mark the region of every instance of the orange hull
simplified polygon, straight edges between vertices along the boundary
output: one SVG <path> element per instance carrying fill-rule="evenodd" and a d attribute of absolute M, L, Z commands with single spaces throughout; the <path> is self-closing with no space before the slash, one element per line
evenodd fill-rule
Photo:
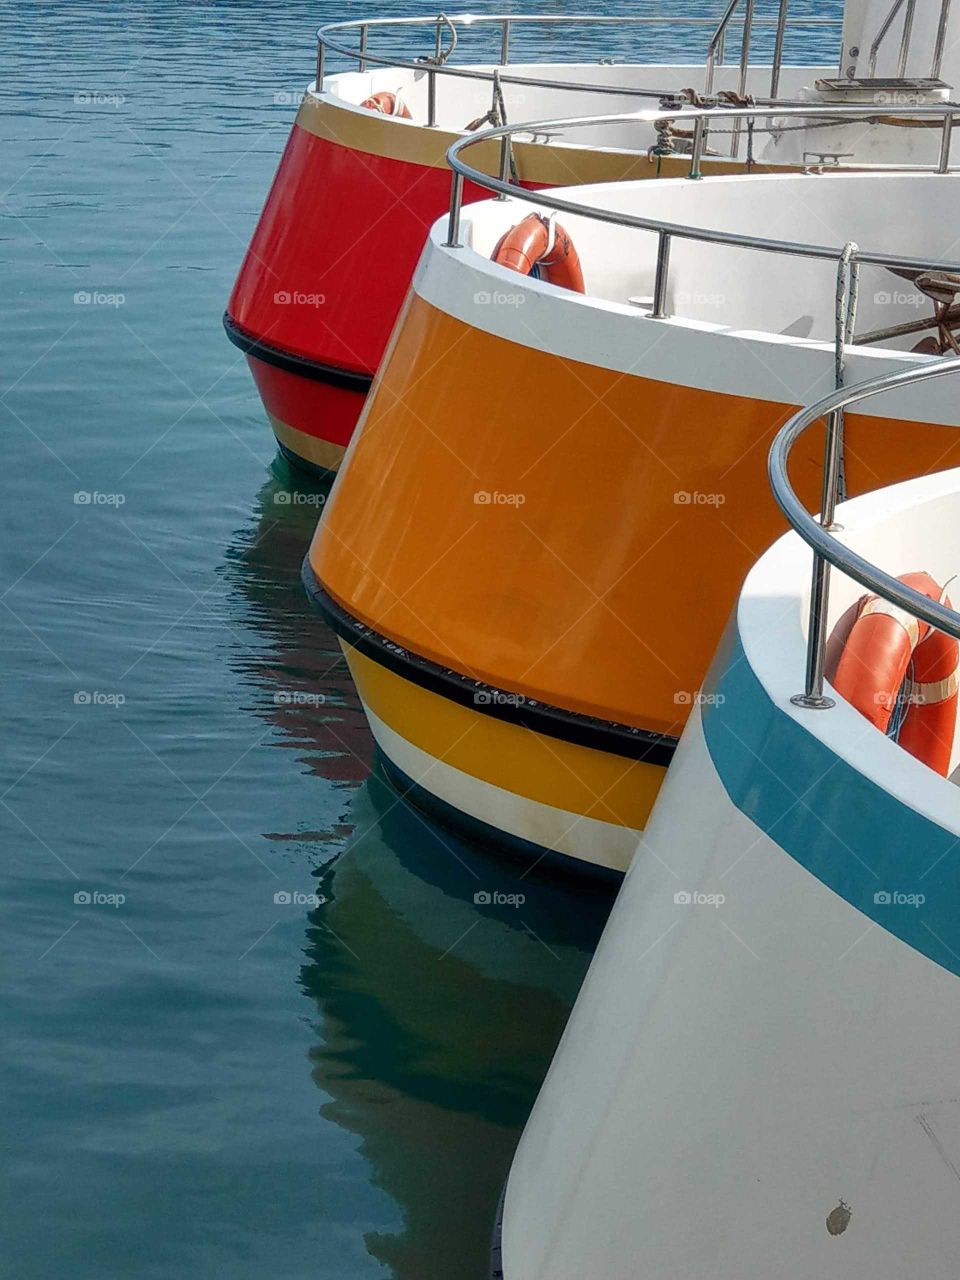
<path fill-rule="evenodd" d="M 462 322 L 414 294 L 360 433 L 314 540 L 309 559 L 318 580 L 351 614 L 398 644 L 458 672 L 576 712 L 666 733 L 679 733 L 746 571 L 785 526 L 764 481 L 769 441 L 795 407 L 624 375 L 510 342 Z M 950 427 L 849 418 L 847 480 L 852 494 L 960 462 L 960 440 Z M 818 499 L 822 441 L 812 432 L 798 463 L 798 489 L 812 507 Z M 912 454 L 904 461 L 901 444 L 907 430 Z M 717 494 L 716 503 L 682 500 Z"/>

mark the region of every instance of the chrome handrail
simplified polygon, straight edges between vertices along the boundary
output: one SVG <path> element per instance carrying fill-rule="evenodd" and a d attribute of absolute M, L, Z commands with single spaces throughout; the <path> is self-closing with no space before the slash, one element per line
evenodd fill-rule
<path fill-rule="evenodd" d="M 832 566 L 877 595 L 946 634 L 960 640 L 960 614 L 889 575 L 831 536 L 832 514 L 822 512 L 819 521 L 808 513 L 790 483 L 788 469 L 791 451 L 802 434 L 817 421 L 842 413 L 850 406 L 891 391 L 915 386 L 927 380 L 960 372 L 960 358 L 951 358 L 888 374 L 833 393 L 796 413 L 780 430 L 772 443 L 768 459 L 768 474 L 774 498 L 793 530 L 814 550 L 814 560 L 808 628 L 805 690 L 791 699 L 793 704 L 812 709 L 827 709 L 836 703 L 823 693 L 829 592 L 829 571 Z M 824 490 L 833 492 L 837 475 L 827 474 L 836 465 L 828 455 L 824 464 Z"/>
<path fill-rule="evenodd" d="M 508 145 L 515 134 L 541 135 L 564 130 L 613 124 L 637 124 L 680 119 L 695 122 L 690 178 L 698 178 L 707 121 L 740 117 L 750 120 L 796 118 L 815 120 L 872 119 L 876 112 L 865 112 L 862 106 L 843 104 L 827 108 L 754 106 L 646 111 L 617 115 L 552 120 L 493 128 L 456 140 L 445 154 L 452 172 L 451 197 L 446 248 L 460 248 L 460 225 L 465 181 L 492 192 L 550 209 L 620 226 L 656 233 L 659 237 L 652 317 L 664 319 L 671 243 L 676 238 L 823 260 L 837 260 L 843 249 L 834 246 L 783 240 L 691 226 L 612 210 L 568 199 L 552 190 L 529 190 L 469 166 L 461 157 L 461 153 L 486 141 L 501 140 Z M 897 116 L 942 119 L 941 153 L 936 166 L 889 166 L 897 172 L 949 172 L 949 151 L 954 116 L 960 116 L 960 103 L 940 103 L 897 107 Z M 933 263 L 925 259 L 857 249 L 856 263 L 907 270 L 936 268 L 960 272 L 960 263 Z"/>
<path fill-rule="evenodd" d="M 900 79 L 905 76 L 912 38 L 912 31 L 916 9 L 916 0 L 894 0 L 870 47 L 868 63 L 868 77 L 875 77 L 879 52 L 887 37 L 899 12 L 906 3 L 898 59 L 897 75 Z M 938 80 L 940 73 L 951 0 L 941 0 L 941 5 L 931 63 L 930 77 Z"/>
<path fill-rule="evenodd" d="M 327 51 L 334 52 L 357 62 L 360 71 L 372 64 L 426 72 L 432 83 L 437 74 L 483 81 L 493 81 L 496 74 L 501 84 L 514 84 L 565 91 L 650 97 L 672 96 L 675 90 L 564 81 L 513 75 L 466 66 L 453 66 L 438 60 L 439 31 L 443 25 L 453 30 L 499 25 L 501 35 L 500 66 L 508 65 L 511 34 L 517 25 L 614 27 L 673 26 L 715 28 L 716 50 L 721 62 L 725 35 L 733 15 L 724 15 L 719 29 L 714 18 L 664 15 L 627 16 L 534 14 L 450 15 L 441 13 L 435 16 L 359 19 L 325 24 L 317 30 L 316 88 L 321 91 L 325 74 Z M 389 55 L 370 53 L 369 31 L 390 28 L 407 29 L 419 27 L 432 29 L 434 36 L 433 53 L 417 59 L 404 59 Z M 739 19 L 745 26 L 745 45 L 749 48 L 749 25 L 776 27 L 774 58 L 782 62 L 785 27 L 843 28 L 841 20 L 803 15 L 786 17 L 787 0 L 781 0 L 781 10 L 777 18 L 753 18 L 754 0 L 748 0 L 750 20 Z M 359 34 L 359 45 L 342 44 L 336 37 L 349 30 Z M 780 80 L 778 64 L 772 80 L 776 86 Z M 730 7 L 736 8 L 741 0 L 730 0 Z"/>

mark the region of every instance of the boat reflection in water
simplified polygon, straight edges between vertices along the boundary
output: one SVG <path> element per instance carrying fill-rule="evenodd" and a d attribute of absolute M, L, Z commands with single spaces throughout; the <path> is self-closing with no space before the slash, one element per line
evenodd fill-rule
<path fill-rule="evenodd" d="M 243 660 L 251 681 L 269 694 L 257 712 L 283 733 L 317 781 L 318 812 L 292 831 L 272 833 L 272 839 L 295 842 L 314 867 L 316 905 L 308 912 L 300 987 L 310 1003 L 316 1041 L 308 1054 L 323 1117 L 357 1135 L 371 1182 L 396 1204 L 396 1230 L 385 1230 L 382 1217 L 364 1230 L 367 1249 L 399 1280 L 426 1280 L 483 1274 L 490 1244 L 490 1203 L 496 1201 L 517 1142 L 612 903 L 608 887 L 527 872 L 429 822 L 393 788 L 377 764 L 361 786 L 370 756 L 369 734 L 337 645 L 298 588 L 298 563 L 309 541 L 324 488 L 314 488 L 279 463 L 260 494 L 260 525 L 231 552 L 229 573 L 250 603 L 256 650 Z M 324 1171 L 320 1197 L 354 1195 L 348 1180 Z M 304 701 L 300 693 L 322 696 L 323 702 Z"/>
<path fill-rule="evenodd" d="M 311 1054 L 315 1082 L 329 1097 L 322 1112 L 359 1136 L 376 1182 L 400 1206 L 405 1224 L 396 1235 L 368 1237 L 368 1248 L 404 1280 L 481 1275 L 490 1244 L 489 1204 L 495 1203 L 518 1138 L 560 1036 L 611 903 L 601 886 L 587 890 L 521 873 L 430 824 L 376 772 L 355 796 L 350 815 L 359 830 L 343 854 L 317 877 L 321 905 L 311 913 L 302 985 L 319 1010 L 318 1044 Z"/>
<path fill-rule="evenodd" d="M 227 573 L 248 602 L 242 614 L 250 629 L 245 634 L 239 672 L 266 697 L 257 699 L 255 710 L 267 722 L 281 731 L 286 745 L 307 750 L 302 762 L 311 772 L 336 784 L 358 785 L 367 774 L 372 758 L 372 745 L 354 688 L 342 661 L 335 637 L 305 602 L 297 568 L 328 497 L 329 483 L 311 480 L 277 456 L 258 496 L 259 513 L 255 526 L 237 534 L 227 554 Z M 328 805 L 335 792 L 321 793 Z"/>

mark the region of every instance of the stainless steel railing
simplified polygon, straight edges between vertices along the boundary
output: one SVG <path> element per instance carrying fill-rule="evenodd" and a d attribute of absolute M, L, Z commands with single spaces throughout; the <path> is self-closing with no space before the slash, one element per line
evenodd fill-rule
<path fill-rule="evenodd" d="M 893 373 L 832 393 L 794 415 L 775 436 L 768 459 L 768 474 L 775 499 L 794 531 L 813 549 L 814 559 L 809 612 L 805 689 L 791 699 L 794 704 L 811 709 L 830 709 L 836 702 L 824 693 L 824 677 L 830 578 L 831 568 L 835 568 L 877 595 L 950 636 L 960 639 L 960 614 L 899 581 L 839 542 L 831 533 L 833 509 L 821 511 L 819 520 L 810 515 L 795 493 L 787 472 L 792 448 L 808 428 L 821 419 L 829 419 L 870 398 L 896 390 L 913 387 L 928 380 L 960 372 L 960 358 L 951 358 Z M 837 491 L 837 461 L 828 444 L 824 461 L 823 489 L 829 494 Z"/>
<path fill-rule="evenodd" d="M 843 26 L 839 20 L 812 16 L 788 14 L 789 0 L 780 0 L 777 18 L 759 18 L 755 12 L 756 0 L 729 0 L 718 24 L 713 18 L 658 15 L 614 17 L 589 15 L 525 14 L 474 15 L 470 14 L 361 19 L 327 24 L 318 29 L 316 83 L 319 90 L 323 84 L 328 53 L 336 53 L 355 62 L 361 72 L 371 65 L 398 67 L 426 73 L 428 80 L 428 126 L 436 125 L 436 77 L 448 76 L 558 90 L 657 98 L 673 96 L 675 90 L 566 81 L 514 74 L 501 70 L 509 65 L 511 38 L 518 27 L 565 27 L 621 30 L 648 27 L 705 28 L 713 31 L 707 47 L 705 70 L 705 94 L 712 93 L 716 65 L 723 62 L 728 35 L 735 22 L 742 27 L 740 58 L 740 93 L 744 91 L 749 64 L 753 28 L 775 27 L 770 97 L 777 98 L 787 29 L 793 27 L 837 29 Z M 499 66 L 495 71 L 448 63 L 463 31 L 499 27 Z M 370 34 L 426 31 L 432 42 L 418 58 L 401 58 L 387 52 L 371 51 Z M 345 43 L 342 38 L 347 33 L 356 33 L 357 43 Z"/>
<path fill-rule="evenodd" d="M 917 0 L 894 0 L 892 5 L 881 25 L 869 51 L 868 74 L 871 78 L 875 76 L 879 52 L 891 30 L 902 8 L 904 13 L 898 60 L 897 77 L 904 78 L 910 51 Z M 951 0 L 941 0 L 941 4 L 929 74 L 932 79 L 938 79 L 940 74 L 951 5 Z"/>
<path fill-rule="evenodd" d="M 451 196 L 446 247 L 461 248 L 460 232 L 464 187 L 466 180 L 495 194 L 521 200 L 555 212 L 563 212 L 606 223 L 654 233 L 659 237 L 651 316 L 655 319 L 666 319 L 671 246 L 674 239 L 684 239 L 752 250 L 839 262 L 845 251 L 845 247 L 783 240 L 680 224 L 626 213 L 572 199 L 554 189 L 532 191 L 486 173 L 466 163 L 462 153 L 479 144 L 498 139 L 506 149 L 514 137 L 523 133 L 539 136 L 604 125 L 649 124 L 664 120 L 681 120 L 694 123 L 689 178 L 700 178 L 707 123 L 739 117 L 748 121 L 793 119 L 841 121 L 887 120 L 889 113 L 865 112 L 862 107 L 844 104 L 821 109 L 804 106 L 739 106 L 648 111 L 618 115 L 552 120 L 490 129 L 457 140 L 447 151 L 447 160 L 452 172 Z M 900 172 L 950 172 L 950 147 L 954 117 L 960 116 L 960 102 L 896 107 L 897 118 L 940 121 L 940 153 L 935 164 L 890 166 Z M 933 263 L 925 259 L 857 249 L 852 260 L 857 265 L 872 265 L 897 270 L 936 270 L 960 271 L 960 263 Z M 506 170 L 501 158 L 501 173 Z"/>

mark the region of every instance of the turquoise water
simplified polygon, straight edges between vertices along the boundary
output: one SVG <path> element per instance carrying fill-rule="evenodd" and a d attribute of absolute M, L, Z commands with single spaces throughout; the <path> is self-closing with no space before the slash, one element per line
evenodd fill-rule
<path fill-rule="evenodd" d="M 33 1278 L 312 1277 L 481 1278 L 499 1186 L 610 905 L 604 893 L 527 875 L 424 821 L 372 769 L 371 741 L 333 638 L 304 602 L 298 569 L 324 497 L 279 466 L 245 363 L 221 332 L 220 315 L 311 66 L 315 25 L 348 12 L 328 3 L 0 3 L 0 169 L 2 521 L 2 893 L 0 1275 Z M 524 893 L 522 907 L 476 906 L 478 890 Z M 391 5 L 380 12 L 430 12 L 426 4 Z"/>

